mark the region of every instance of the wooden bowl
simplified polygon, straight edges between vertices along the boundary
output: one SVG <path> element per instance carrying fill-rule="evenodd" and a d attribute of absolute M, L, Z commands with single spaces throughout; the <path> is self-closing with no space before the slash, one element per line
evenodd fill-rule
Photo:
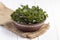
<path fill-rule="evenodd" d="M 44 23 L 45 22 L 34 24 L 20 24 L 14 21 L 13 23 L 15 26 L 16 27 L 20 30 L 26 32 L 31 32 L 39 30 Z"/>

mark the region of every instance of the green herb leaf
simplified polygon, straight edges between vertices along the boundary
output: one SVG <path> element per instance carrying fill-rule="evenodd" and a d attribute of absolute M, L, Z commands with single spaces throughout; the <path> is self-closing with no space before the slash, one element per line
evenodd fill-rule
<path fill-rule="evenodd" d="M 48 13 L 47 15 L 45 10 L 44 12 L 42 8 L 39 8 L 39 6 L 35 7 L 37 6 L 32 6 L 32 8 L 28 8 L 30 7 L 27 5 L 23 6 L 25 5 L 21 5 L 22 8 L 18 7 L 20 8 L 16 9 L 16 11 L 15 11 L 11 14 L 11 18 L 18 23 L 20 23 L 31 24 L 40 23 L 44 21 L 48 16 Z"/>

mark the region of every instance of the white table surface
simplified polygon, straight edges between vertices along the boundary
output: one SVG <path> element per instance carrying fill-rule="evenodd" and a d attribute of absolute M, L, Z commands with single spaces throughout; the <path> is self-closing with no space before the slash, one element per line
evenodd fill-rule
<path fill-rule="evenodd" d="M 36 38 L 31 40 L 60 40 L 60 30 L 59 32 L 60 28 L 59 25 L 60 27 L 60 14 L 59 16 L 60 12 L 60 1 L 58 0 L 0 0 L 0 2 L 4 3 L 7 7 L 13 10 L 17 9 L 20 5 L 26 5 L 27 4 L 31 7 L 33 5 L 37 5 L 44 9 L 46 12 L 47 10 L 48 15 L 49 13 L 49 18 L 47 19 L 50 24 L 50 27 L 48 31 L 47 29 L 47 33 L 46 31 L 42 36 L 40 36 Z M 19 37 L 21 36 L 18 36 L 10 31 L 9 31 L 5 28 L 1 26 L 0 27 L 0 40 L 30 40 L 30 39 Z"/>

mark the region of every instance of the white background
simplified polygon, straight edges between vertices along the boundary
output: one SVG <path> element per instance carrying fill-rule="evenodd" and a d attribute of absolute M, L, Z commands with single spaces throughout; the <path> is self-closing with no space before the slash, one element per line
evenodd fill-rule
<path fill-rule="evenodd" d="M 60 1 L 58 0 L 0 0 L 0 2 L 4 3 L 7 7 L 13 10 L 17 9 L 20 5 L 26 5 L 27 4 L 31 7 L 33 5 L 37 5 L 41 8 L 43 8 L 46 12 L 47 10 L 48 15 L 49 13 L 49 18 L 48 19 L 50 24 L 50 28 L 49 29 L 46 33 L 41 36 L 38 37 L 32 40 L 60 40 L 60 26 L 59 28 L 60 24 L 60 14 L 59 16 L 60 12 Z M 0 27 L 0 40 L 28 40 L 30 39 L 19 37 L 21 36 L 18 36 L 15 34 L 9 31 L 1 26 Z"/>

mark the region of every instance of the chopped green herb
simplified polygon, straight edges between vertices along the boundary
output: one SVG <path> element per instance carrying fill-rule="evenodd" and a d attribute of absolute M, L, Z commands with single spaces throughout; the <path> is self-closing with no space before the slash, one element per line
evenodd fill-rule
<path fill-rule="evenodd" d="M 28 5 L 23 6 L 25 5 L 21 5 L 22 8 L 18 7 L 20 8 L 16 9 L 16 11 L 15 11 L 11 14 L 11 18 L 18 23 L 20 23 L 31 24 L 40 23 L 44 21 L 48 16 L 48 13 L 47 15 L 45 11 L 42 11 L 44 10 L 38 7 L 40 6 L 35 7 L 37 6 L 32 6 L 32 8 L 29 8 Z"/>

